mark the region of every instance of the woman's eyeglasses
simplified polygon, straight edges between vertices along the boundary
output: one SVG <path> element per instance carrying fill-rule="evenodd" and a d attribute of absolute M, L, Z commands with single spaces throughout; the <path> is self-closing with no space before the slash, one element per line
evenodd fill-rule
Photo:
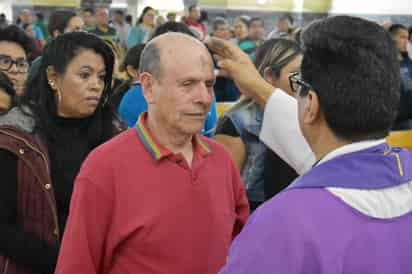
<path fill-rule="evenodd" d="M 291 88 L 293 92 L 299 95 L 306 95 L 310 89 L 313 89 L 311 85 L 300 78 L 300 73 L 298 72 L 294 72 L 289 75 L 289 83 Z"/>

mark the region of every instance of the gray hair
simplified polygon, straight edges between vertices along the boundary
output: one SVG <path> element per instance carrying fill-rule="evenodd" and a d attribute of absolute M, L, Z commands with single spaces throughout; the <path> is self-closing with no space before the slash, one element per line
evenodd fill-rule
<path fill-rule="evenodd" d="M 151 74 L 157 79 L 161 78 L 160 77 L 161 72 L 160 59 L 160 50 L 158 46 L 157 46 L 155 42 L 149 42 L 145 47 L 143 50 L 140 60 L 139 69 L 141 73 L 146 72 Z"/>

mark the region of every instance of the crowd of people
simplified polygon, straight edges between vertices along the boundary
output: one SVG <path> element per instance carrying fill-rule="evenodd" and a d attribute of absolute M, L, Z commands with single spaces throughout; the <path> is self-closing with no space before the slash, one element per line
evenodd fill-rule
<path fill-rule="evenodd" d="M 411 29 L 395 23 L 381 25 L 364 19 L 348 16 L 335 16 L 297 27 L 291 14 L 280 16 L 274 29 L 266 35 L 264 20 L 241 15 L 230 22 L 222 17 L 213 18 L 211 25 L 205 24 L 206 14 L 195 4 L 179 22 L 175 13 L 169 13 L 166 20 L 152 7 L 145 7 L 133 26 L 131 17 L 118 10 L 111 12 L 107 8 L 85 9 L 78 13 L 72 10 L 56 10 L 47 18 L 38 12 L 34 23 L 31 10 L 21 10 L 17 24 L 9 24 L 5 18 L 0 26 L 0 164 L 3 178 L 0 187 L 0 273 L 11 274 L 34 273 L 119 273 L 187 274 L 296 273 L 410 273 L 412 241 L 409 236 L 412 227 L 412 152 L 387 145 L 385 138 L 392 129 L 411 128 L 412 110 L 412 90 Z M 218 118 L 217 105 L 221 102 L 232 102 L 233 106 Z"/>

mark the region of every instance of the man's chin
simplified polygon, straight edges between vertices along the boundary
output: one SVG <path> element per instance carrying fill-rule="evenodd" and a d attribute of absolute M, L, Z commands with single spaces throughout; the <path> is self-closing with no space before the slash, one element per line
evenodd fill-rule
<path fill-rule="evenodd" d="M 202 131 L 203 127 L 203 123 L 201 126 L 193 126 L 191 127 L 187 126 L 184 128 L 184 132 L 189 135 L 193 135 L 198 134 Z"/>

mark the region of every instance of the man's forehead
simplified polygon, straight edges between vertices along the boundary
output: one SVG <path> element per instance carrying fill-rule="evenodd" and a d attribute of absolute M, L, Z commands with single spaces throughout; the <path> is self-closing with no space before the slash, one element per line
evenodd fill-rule
<path fill-rule="evenodd" d="M 12 41 L 0 41 L 0 55 L 5 55 L 10 56 L 15 58 L 20 57 L 25 58 L 26 56 L 26 54 L 22 46 Z"/>
<path fill-rule="evenodd" d="M 167 54 L 162 54 L 162 51 L 160 55 L 161 62 L 169 67 L 173 67 L 177 69 L 181 67 L 182 68 L 200 68 L 206 70 L 213 70 L 213 62 L 209 53 L 201 51 L 196 51 L 193 48 L 192 52 L 182 51 L 171 51 Z"/>
<path fill-rule="evenodd" d="M 171 58 L 163 59 L 162 66 L 162 74 L 167 75 L 177 81 L 194 80 L 205 80 L 214 79 L 213 63 L 207 56 L 200 54 L 196 56 L 195 54 L 186 54 L 186 56 L 183 54 L 179 56 L 174 54 Z"/>

